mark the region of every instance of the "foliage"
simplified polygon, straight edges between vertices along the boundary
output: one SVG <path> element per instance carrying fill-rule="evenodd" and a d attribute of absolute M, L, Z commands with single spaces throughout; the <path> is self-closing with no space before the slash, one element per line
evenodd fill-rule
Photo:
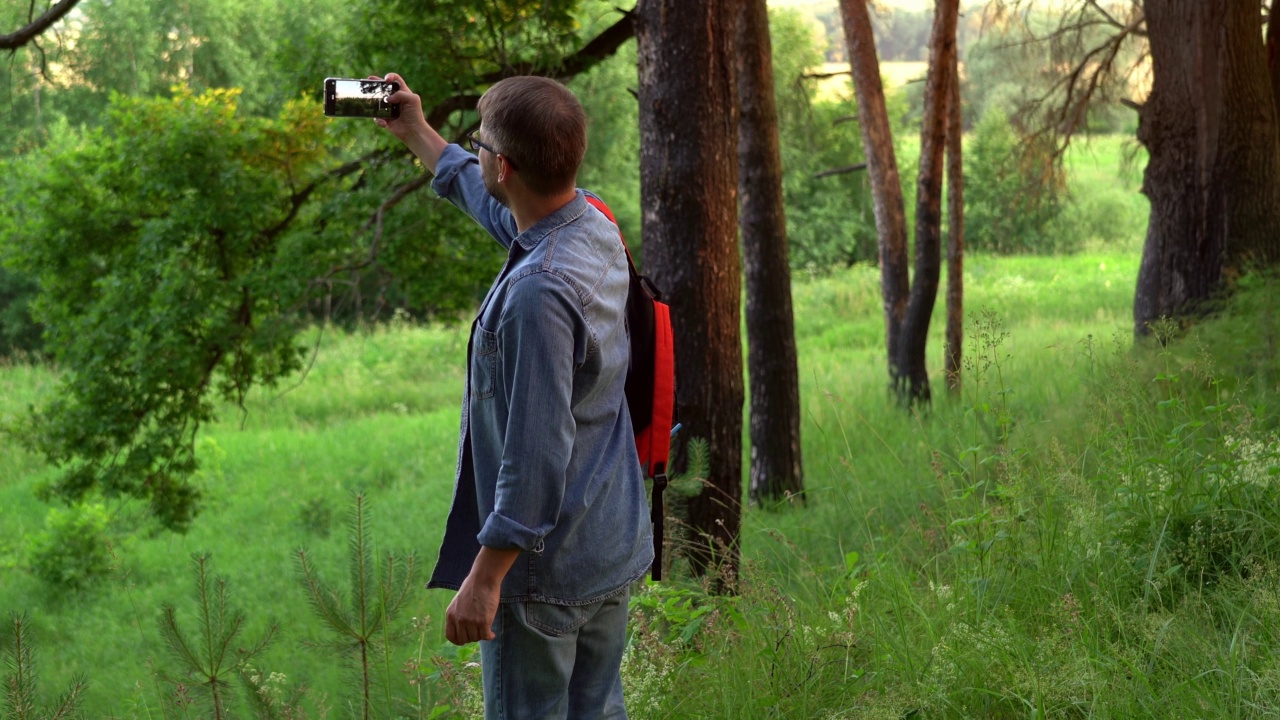
<path fill-rule="evenodd" d="M 1166 338 L 1166 347 L 1130 349 L 1122 340 L 1111 358 L 1090 341 L 1067 345 L 1074 376 L 1087 384 L 1060 416 L 1037 400 L 1039 364 L 1018 370 L 1017 335 L 987 311 L 967 329 L 974 342 L 963 403 L 935 408 L 935 418 L 898 422 L 861 417 L 866 405 L 846 412 L 865 434 L 827 421 L 824 428 L 843 449 L 847 481 L 816 489 L 830 503 L 794 515 L 751 515 L 744 537 L 757 537 L 756 567 L 750 568 L 734 606 L 748 621 L 740 626 L 722 623 L 693 652 L 674 637 L 650 633 L 641 621 L 627 661 L 637 717 L 1113 717 L 1158 714 L 1165 716 L 1267 717 L 1280 681 L 1276 650 L 1280 645 L 1280 549 L 1275 542 L 1280 446 L 1275 434 L 1276 404 L 1249 401 L 1274 396 L 1275 358 L 1259 359 L 1265 385 L 1245 376 L 1225 377 L 1211 371 L 1215 353 L 1200 342 L 1238 336 L 1243 322 L 1255 330 L 1240 349 L 1262 347 L 1277 333 L 1276 321 L 1251 312 L 1205 326 L 1203 340 Z M 912 486 L 893 493 L 863 486 L 872 472 L 879 482 Z M 1132 477 L 1136 460 L 1147 474 L 1170 472 L 1169 483 Z"/>
<path fill-rule="evenodd" d="M 304 381 L 279 392 L 252 390 L 245 400 L 246 416 L 225 402 L 195 448 L 203 471 L 212 468 L 210 453 L 222 450 L 220 480 L 206 484 L 206 512 L 185 536 L 139 533 L 127 544 L 112 592 L 75 596 L 38 608 L 36 630 L 55 663 L 44 666 L 50 686 L 63 686 L 73 669 L 92 669 L 84 706 L 115 717 L 156 717 L 167 695 L 150 682 L 156 598 L 182 598 L 191 583 L 187 553 L 212 550 L 241 608 L 280 619 L 282 639 L 266 649 L 259 666 L 287 673 L 290 681 L 307 678 L 307 715 L 319 718 L 321 698 L 335 717 L 335 703 L 351 686 L 332 652 L 301 650 L 292 640 L 322 632 L 302 603 L 284 557 L 304 543 L 324 576 L 340 579 L 346 558 L 345 532 L 320 540 L 295 523 L 300 504 L 321 497 L 336 511 L 353 488 L 368 487 L 370 499 L 394 512 L 370 513 L 369 528 L 378 548 L 435 547 L 449 504 L 467 335 L 465 327 L 397 322 L 349 332 L 311 329 L 301 339 L 320 350 Z M 700 656 L 666 676 L 665 702 L 684 703 L 657 716 L 688 716 L 705 702 L 708 717 L 766 717 L 773 702 L 796 711 L 775 716 L 813 717 L 907 710 L 915 679 L 900 668 L 927 664 L 936 625 L 908 620 L 915 605 L 943 614 L 920 569 L 935 555 L 920 535 L 947 536 L 929 450 L 950 447 L 953 455 L 974 443 L 949 440 L 954 434 L 969 437 L 975 423 L 940 404 L 929 417 L 907 418 L 886 404 L 877 368 L 882 361 L 883 318 L 876 268 L 860 265 L 794 283 L 807 441 L 814 481 L 807 507 L 744 512 L 743 551 L 750 564 L 742 588 L 764 604 L 769 587 L 779 588 L 795 614 L 793 634 L 775 651 L 778 636 L 763 635 L 766 607 L 742 609 L 761 632 L 721 653 Z M 968 305 L 996 308 L 1010 333 L 1005 347 L 1008 412 L 1034 454 L 1048 451 L 1048 437 L 1069 443 L 1089 425 L 1076 413 L 1083 394 L 1095 391 L 1078 341 L 1119 331 L 1127 348 L 1136 253 L 1094 250 L 1064 257 L 970 255 L 966 263 Z M 398 646 L 391 659 L 391 676 L 413 655 L 418 685 L 394 684 L 391 712 L 428 718 L 436 702 L 446 702 L 460 718 L 475 674 L 474 657 L 446 655 L 438 646 L 447 593 L 417 593 L 401 617 L 417 616 L 415 642 Z M 55 472 L 0 434 L 0 495 L 5 507 L 2 537 L 19 538 L 39 530 L 48 508 L 32 498 L 31 488 Z M 1220 367 L 1231 377 L 1277 380 L 1265 319 L 1270 295 L 1253 292 L 1236 325 L 1205 343 L 1216 352 L 1240 346 Z M 836 631 L 827 611 L 842 613 L 834 588 L 851 592 L 874 569 L 881 578 L 862 587 L 859 617 L 885 616 L 880 633 L 861 627 L 851 667 L 861 677 L 840 683 L 805 679 L 814 653 L 820 672 L 845 673 L 843 650 L 819 650 L 822 633 Z M 0 417 L 17 413 L 55 391 L 56 366 L 0 365 Z M 1065 600 L 1034 587 L 1057 588 L 1058 574 L 1095 577 L 1091 570 L 1017 564 L 1020 617 L 1058 616 Z M 1152 682 L 1165 690 L 1208 667 L 1221 627 L 1180 615 L 1166 636 L 1206 663 Z M 0 543 L 0 607 L 28 607 L 42 587 L 30 573 L 6 571 Z M 948 652 L 968 670 L 956 680 L 984 689 L 984 647 L 976 640 Z M 1119 193 L 1133 188 L 1114 181 L 1118 143 L 1099 145 L 1096 184 Z M 1118 656 L 1102 647 L 1097 654 L 1053 655 L 1077 668 L 1093 659 L 1110 668 Z M 1264 619 L 1264 583 L 1254 575 L 1255 595 L 1231 595 Z M 927 576 L 950 589 L 956 610 L 966 609 L 968 583 Z M 1004 658 L 990 667 L 1020 683 L 1030 665 Z M 1163 643 L 1157 657 L 1164 668 L 1193 666 Z M 919 641 L 900 649 L 883 645 L 883 638 L 903 633 Z M 1256 428 L 1274 428 L 1274 412 L 1259 410 Z M 412 712 L 398 703 L 417 691 L 422 699 Z M 854 577 L 846 579 L 850 551 L 860 554 Z M 1047 472 L 1043 485 L 1069 482 Z M 645 663 L 637 654 L 628 667 L 639 672 Z M 923 502 L 940 522 L 927 525 Z M 783 702 L 752 688 L 787 694 Z M 456 697 L 443 692 L 448 681 L 459 687 Z M 957 506 L 956 520 L 977 514 Z M 126 502 L 120 517 L 142 509 Z M 700 640 L 713 647 L 717 634 Z"/>
<path fill-rule="evenodd" d="M 38 293 L 38 285 L 30 276 L 12 271 L 0 266 L 0 357 L 10 357 L 35 354 L 39 352 L 42 346 L 41 340 L 42 326 L 32 319 L 29 305 Z"/>
<path fill-rule="evenodd" d="M 246 622 L 244 613 L 230 604 L 226 578 L 210 575 L 210 556 L 196 554 L 191 557 L 195 579 L 194 598 L 198 617 L 194 633 L 184 630 L 178 623 L 176 607 L 164 605 L 159 622 L 159 630 L 170 653 L 181 670 L 182 676 L 191 679 L 202 697 L 198 699 L 192 697 L 186 684 L 175 679 L 174 703 L 186 714 L 197 703 L 207 706 L 211 719 L 221 720 L 232 716 L 232 684 L 273 639 L 278 627 L 271 625 L 258 641 L 245 647 L 237 642 Z"/>
<path fill-rule="evenodd" d="M 770 18 L 784 193 L 791 267 L 813 273 L 877 258 L 875 229 L 863 176 L 855 172 L 815 178 L 815 174 L 856 164 L 863 159 L 861 140 L 854 124 L 844 122 L 856 115 L 856 107 L 850 97 L 816 99 L 803 76 L 821 59 L 821 49 L 810 27 L 797 12 L 773 11 Z"/>
<path fill-rule="evenodd" d="M 413 553 L 401 556 L 389 552 L 380 563 L 375 563 L 366 520 L 366 497 L 360 493 L 353 496 L 349 544 L 349 598 L 345 606 L 339 590 L 322 578 L 314 567 L 307 550 L 299 550 L 296 554 L 300 582 L 315 616 L 321 620 L 333 640 L 312 642 L 313 646 L 336 652 L 353 669 L 356 682 L 353 703 L 361 708 L 361 717 L 368 719 L 375 711 L 375 670 L 381 660 L 384 673 L 385 708 L 390 706 L 390 683 L 389 651 L 392 646 L 407 636 L 406 631 L 392 627 L 411 596 L 414 587 L 415 559 Z"/>
<path fill-rule="evenodd" d="M 1161 322 L 1152 330 L 1160 369 L 1150 381 L 1138 382 L 1144 375 L 1120 373 L 1108 378 L 1111 392 L 1098 395 L 1096 411 L 1105 418 L 1120 416 L 1126 421 L 1099 441 L 1100 450 L 1115 468 L 1114 495 L 1102 505 L 1121 530 L 1114 539 L 1115 548 L 1135 569 L 1146 573 L 1149 592 L 1165 594 L 1164 602 L 1174 602 L 1189 589 L 1217 586 L 1226 578 L 1245 578 L 1280 557 L 1280 483 L 1280 440 L 1256 429 L 1256 413 L 1237 401 L 1229 380 L 1216 375 L 1213 359 L 1204 347 L 1191 357 L 1177 358 L 1171 344 L 1179 328 L 1172 322 Z M 1127 363 L 1131 368 L 1139 364 L 1131 358 Z"/>
<path fill-rule="evenodd" d="M 1220 317 L 1153 346 L 1131 347 L 1128 308 L 1138 256 L 1115 254 L 1046 258 L 973 256 L 967 264 L 970 306 L 1000 309 L 974 314 L 964 396 L 921 417 L 902 417 L 871 370 L 881 359 L 882 320 L 875 269 L 861 266 L 795 284 L 813 474 L 807 507 L 747 510 L 743 538 L 747 563 L 731 597 L 712 597 L 701 586 L 677 581 L 638 591 L 623 679 L 633 717 L 1009 717 L 1135 716 L 1264 717 L 1280 680 L 1280 574 L 1274 539 L 1277 398 L 1275 285 L 1252 278 Z M 306 538 L 291 522 L 299 500 L 389 474 L 370 494 L 398 509 L 370 532 L 382 547 L 411 543 L 448 510 L 460 377 L 434 378 L 420 367 L 461 363 L 466 331 L 402 326 L 336 337 L 325 345 L 307 384 L 283 398 L 253 397 L 245 431 L 233 420 L 208 427 L 224 451 L 225 495 L 190 537 L 139 538 L 129 555 L 136 600 L 167 594 L 176 546 L 210 543 L 233 575 L 239 604 L 280 615 L 303 635 L 287 573 L 276 572 L 285 548 Z M 72 667 L 96 667 L 92 708 L 129 718 L 119 697 L 148 697 L 145 654 L 137 652 L 127 593 L 114 592 L 44 610 L 59 629 L 47 646 Z M 447 597 L 410 601 L 418 650 L 393 654 L 389 678 L 402 669 L 419 699 L 406 708 L 403 681 L 377 710 L 414 717 L 467 716 L 479 677 L 473 654 L 437 651 L 438 617 Z M 313 676 L 305 710 L 318 718 L 318 699 L 341 688 L 330 650 L 304 652 L 277 642 L 262 655 L 261 665 Z M 1170 469 L 1186 480 L 1177 498 L 1136 470 Z M 310 539 L 315 566 L 333 569 L 343 543 Z M 29 601 L 20 573 L 0 586 L 6 604 Z M 5 516 L 6 532 L 21 534 L 21 509 Z M 1195 515 L 1196 497 L 1214 493 L 1218 505 Z M 19 509 L 27 498 L 15 483 L 4 497 Z M 61 662 L 45 671 L 59 685 L 68 673 Z M 27 379 L 38 367 L 5 370 Z M 258 682 L 284 689 L 262 671 Z M 1164 512 L 1181 506 L 1165 530 Z M 244 527 L 262 531 L 245 544 Z"/>
<path fill-rule="evenodd" d="M 4 240 L 19 268 L 39 275 L 43 292 L 33 309 L 48 327 L 47 350 L 67 369 L 62 392 L 32 418 L 27 437 L 32 446 L 65 471 L 49 491 L 72 501 L 95 491 L 144 498 L 164 525 L 180 529 L 191 521 L 200 491 L 186 480 L 195 467 L 193 444 L 197 428 L 213 416 L 208 387 L 227 398 L 241 398 L 252 383 L 273 384 L 300 366 L 291 306 L 307 292 L 308 275 L 320 275 L 324 256 L 312 257 L 311 238 L 289 232 L 302 200 L 315 188 L 324 156 L 322 124 L 311 106 L 290 102 L 274 120 L 238 116 L 233 92 L 213 91 L 200 95 L 182 91 L 173 100 L 115 100 L 109 125 L 29 166 L 29 194 L 9 212 L 21 220 Z"/>
<path fill-rule="evenodd" d="M 68 689 L 52 708 L 40 709 L 38 705 L 39 676 L 37 669 L 34 645 L 28 633 L 30 622 L 27 616 L 14 613 L 10 618 L 12 633 L 4 644 L 5 665 L 7 672 L 3 680 L 4 706 L 4 720 L 61 720 L 77 717 L 87 681 L 83 676 L 74 677 Z"/>
<path fill-rule="evenodd" d="M 1081 238 L 1076 228 L 1065 227 L 1057 222 L 1062 213 L 1063 178 L 1051 158 L 1051 149 L 1034 137 L 1021 136 L 998 109 L 987 112 L 977 127 L 965 157 L 965 213 L 966 245 L 973 250 L 1007 254 L 1028 252 L 1047 254 L 1069 252 L 1078 248 Z"/>
<path fill-rule="evenodd" d="M 638 101 L 631 93 L 638 85 L 636 47 L 634 40 L 623 46 L 616 55 L 569 82 L 569 86 L 584 105 L 588 121 L 588 148 L 578 178 L 578 186 L 591 190 L 602 197 L 614 213 L 624 238 L 632 248 L 635 259 L 642 267 L 643 259 L 640 246 L 642 205 L 640 201 Z"/>
<path fill-rule="evenodd" d="M 31 570 L 55 592 L 72 592 L 84 589 L 106 577 L 113 568 L 113 551 L 108 532 L 110 516 L 102 503 L 78 503 L 65 508 L 50 508 L 43 530 L 31 539 L 30 562 Z"/>
<path fill-rule="evenodd" d="M 576 0 L 507 0 L 491 3 L 476 3 L 469 0 L 429 0 L 425 4 L 408 0 L 363 5 L 356 22 L 366 31 L 355 38 L 357 56 L 370 67 L 395 67 L 423 98 L 427 108 L 462 91 L 475 91 L 464 82 L 508 68 L 553 68 L 580 44 L 580 22 L 581 14 L 606 15 L 607 3 Z"/>
<path fill-rule="evenodd" d="M 0 151 L 19 151 L 0 187 L 7 204 L 0 214 L 0 258 L 8 267 L 3 290 L 38 288 L 33 314 L 49 328 L 46 351 L 67 371 L 63 393 L 38 410 L 22 430 L 31 446 L 62 471 L 45 492 L 72 501 L 94 493 L 145 499 L 165 527 L 187 529 L 204 491 L 195 476 L 194 433 L 211 419 L 216 397 L 241 402 L 251 386 L 270 387 L 302 366 L 298 333 L 310 317 L 354 327 L 401 311 L 420 319 L 458 316 L 472 309 L 503 253 L 466 219 L 442 203 L 400 202 L 426 185 L 420 167 L 388 136 L 365 124 L 327 120 L 299 94 L 317 97 L 323 75 L 358 75 L 395 63 L 431 106 L 442 102 L 459 111 L 443 130 L 454 134 L 476 120 L 470 109 L 480 90 L 506 72 L 545 72 L 619 15 L 599 0 L 495 3 L 433 1 L 429 13 L 395 3 L 373 6 L 220 0 L 191 7 L 153 0 L 88 1 L 76 22 L 77 41 L 54 52 L 58 70 L 37 81 L 11 71 L 9 82 L 35 97 L 35 114 L 25 104 L 14 111 L 37 128 Z M 14 321 L 25 306 L 18 296 L 2 303 L 4 335 L 29 338 L 35 326 Z M 424 46 L 422 37 L 446 39 Z"/>

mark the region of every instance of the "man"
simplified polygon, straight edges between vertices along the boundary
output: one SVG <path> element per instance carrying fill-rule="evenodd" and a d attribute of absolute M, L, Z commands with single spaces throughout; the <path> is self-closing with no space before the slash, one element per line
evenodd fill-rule
<path fill-rule="evenodd" d="M 480 127 L 469 137 L 477 156 L 444 141 L 424 118 L 420 99 L 397 74 L 386 75 L 402 88 L 388 100 L 401 106 L 400 118 L 376 121 L 405 143 L 434 175 L 433 189 L 472 217 L 510 253 L 481 306 L 471 332 L 454 496 L 437 566 L 428 586 L 459 590 L 446 613 L 446 637 L 456 645 L 480 641 L 487 718 L 625 718 L 619 669 L 625 642 L 628 585 L 643 576 L 654 556 L 645 496 L 624 390 L 630 352 L 624 316 L 630 276 L 618 230 L 576 190 L 576 174 L 586 149 L 585 112 L 568 88 L 544 77 L 517 77 L 497 83 L 479 100 Z"/>

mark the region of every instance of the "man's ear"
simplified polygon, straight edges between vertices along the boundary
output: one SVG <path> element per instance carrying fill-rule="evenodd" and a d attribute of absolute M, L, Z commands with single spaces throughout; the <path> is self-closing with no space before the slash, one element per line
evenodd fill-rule
<path fill-rule="evenodd" d="M 513 168 L 505 155 L 497 155 L 500 164 L 497 178 L 499 182 L 505 182 Z"/>

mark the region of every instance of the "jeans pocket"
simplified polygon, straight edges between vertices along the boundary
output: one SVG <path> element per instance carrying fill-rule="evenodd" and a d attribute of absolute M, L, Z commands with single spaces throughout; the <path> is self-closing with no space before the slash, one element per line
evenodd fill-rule
<path fill-rule="evenodd" d="M 559 637 L 577 629 L 586 623 L 596 605 L 576 606 L 566 606 L 530 601 L 525 601 L 524 606 L 527 625 L 550 637 Z"/>
<path fill-rule="evenodd" d="M 498 344 L 497 334 L 486 330 L 477 323 L 472 343 L 473 353 L 471 372 L 471 390 L 474 397 L 478 399 L 484 399 L 494 396 L 497 372 Z"/>

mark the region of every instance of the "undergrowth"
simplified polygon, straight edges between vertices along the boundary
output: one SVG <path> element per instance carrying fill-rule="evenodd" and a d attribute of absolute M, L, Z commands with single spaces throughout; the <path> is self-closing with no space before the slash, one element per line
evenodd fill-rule
<path fill-rule="evenodd" d="M 1020 327 L 1005 328 L 1001 315 L 983 312 L 971 317 L 963 393 L 922 416 L 872 415 L 830 392 L 807 427 L 819 449 L 807 455 L 807 467 L 830 467 L 830 477 L 805 489 L 809 504 L 747 511 L 742 571 L 697 581 L 672 568 L 675 579 L 635 587 L 623 677 L 632 718 L 985 718 L 1276 717 L 1280 688 L 1280 393 L 1274 280 L 1249 280 L 1219 317 L 1189 328 L 1159 323 L 1148 341 L 1084 339 L 1056 347 L 1078 387 L 1073 394 L 1032 393 L 1037 372 L 1017 369 Z M 481 710 L 479 653 L 446 645 L 414 579 L 412 556 L 380 552 L 358 495 L 349 529 L 346 587 L 322 580 L 335 557 L 295 555 L 300 580 L 291 605 L 309 604 L 329 639 L 305 644 L 281 632 L 272 643 L 346 667 L 350 683 L 316 685 L 289 668 L 289 655 L 251 657 L 263 643 L 245 642 L 272 634 L 252 604 L 242 622 L 230 600 L 244 589 L 212 579 L 198 562 L 196 603 L 164 613 L 161 636 L 141 630 L 146 646 L 190 649 L 157 661 L 122 707 L 85 709 L 87 717 L 476 717 Z M 42 692 L 24 670 L 31 645 L 42 640 L 20 623 L 18 644 L 6 644 L 10 678 L 21 677 L 22 707 L 33 708 Z M 331 522 L 325 501 L 306 500 L 285 510 L 308 537 L 321 538 Z M 58 701 L 49 711 L 12 717 L 52 716 L 76 704 Z M 80 597 L 114 581 L 108 576 L 78 591 Z M 78 679 L 68 697 L 84 697 Z"/>

